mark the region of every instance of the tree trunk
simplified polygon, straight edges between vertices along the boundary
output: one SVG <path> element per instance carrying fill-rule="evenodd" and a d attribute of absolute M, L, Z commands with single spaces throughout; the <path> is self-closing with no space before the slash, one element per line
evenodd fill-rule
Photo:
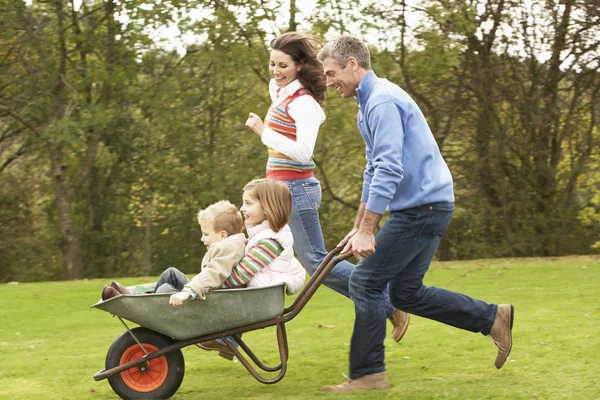
<path fill-rule="evenodd" d="M 147 276 L 151 274 L 152 266 L 152 256 L 151 239 L 152 217 L 152 205 L 151 200 L 144 206 L 144 237 L 143 241 L 144 245 L 143 273 Z"/>
<path fill-rule="evenodd" d="M 63 183 L 66 168 L 60 164 L 58 154 L 56 149 L 49 145 L 48 152 L 49 150 L 51 161 L 51 177 L 54 187 L 59 229 L 62 241 L 63 263 L 63 278 L 69 280 L 80 278 L 83 269 L 83 265 L 80 252 L 80 239 L 79 232 L 72 216 L 72 202 L 67 191 L 65 189 Z"/>

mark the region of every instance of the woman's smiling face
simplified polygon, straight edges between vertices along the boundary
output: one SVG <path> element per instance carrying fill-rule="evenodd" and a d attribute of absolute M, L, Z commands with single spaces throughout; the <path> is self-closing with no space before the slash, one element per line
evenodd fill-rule
<path fill-rule="evenodd" d="M 285 87 L 290 83 L 296 79 L 301 67 L 294 62 L 290 55 L 280 50 L 271 50 L 270 57 L 270 64 L 269 69 L 271 74 L 275 80 L 277 86 L 281 88 Z"/>

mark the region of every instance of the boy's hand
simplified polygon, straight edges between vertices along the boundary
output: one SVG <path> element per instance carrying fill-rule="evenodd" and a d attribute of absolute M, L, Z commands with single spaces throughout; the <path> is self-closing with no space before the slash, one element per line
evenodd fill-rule
<path fill-rule="evenodd" d="M 191 297 L 190 293 L 186 291 L 182 291 L 182 292 L 177 293 L 170 296 L 169 303 L 171 305 L 174 307 L 177 307 L 181 305 Z"/>

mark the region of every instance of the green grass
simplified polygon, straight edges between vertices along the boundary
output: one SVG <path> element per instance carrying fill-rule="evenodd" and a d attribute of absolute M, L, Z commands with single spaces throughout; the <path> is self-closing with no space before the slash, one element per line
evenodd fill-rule
<path fill-rule="evenodd" d="M 426 284 L 440 286 L 491 302 L 512 302 L 515 306 L 514 345 L 511 356 L 502 370 L 496 370 L 493 364 L 496 349 L 488 338 L 413 316 L 405 338 L 398 344 L 386 338 L 386 361 L 391 387 L 388 391 L 345 394 L 327 394 L 318 392 L 321 386 L 343 382 L 342 373 L 347 373 L 349 342 L 353 321 L 352 302 L 325 288 L 321 289 L 298 316 L 287 325 L 290 353 L 287 376 L 276 385 L 263 385 L 254 380 L 240 364 L 223 360 L 214 352 L 204 352 L 192 346 L 183 349 L 187 367 L 184 381 L 173 399 L 302 399 L 325 398 L 378 399 L 600 399 L 600 257 L 564 257 L 549 259 L 506 259 L 435 263 L 426 277 Z M 91 376 L 103 367 L 107 350 L 114 339 L 124 331 L 120 322 L 105 312 L 88 308 L 98 299 L 105 280 L 0 285 L 0 399 L 111 399 L 116 397 L 106 380 L 95 382 Z M 246 343 L 269 364 L 277 363 L 276 342 L 274 328 L 245 334 Z M 119 279 L 128 285 L 153 280 L 149 279 Z"/>

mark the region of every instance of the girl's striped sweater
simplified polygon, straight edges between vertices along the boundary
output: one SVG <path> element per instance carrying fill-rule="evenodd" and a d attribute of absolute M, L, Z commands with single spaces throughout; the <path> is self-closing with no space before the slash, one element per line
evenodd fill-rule
<path fill-rule="evenodd" d="M 283 247 L 275 239 L 264 239 L 259 241 L 233 269 L 231 273 L 222 286 L 222 288 L 231 288 L 244 286 L 260 271 L 273 262 L 273 260 L 283 252 Z"/>

